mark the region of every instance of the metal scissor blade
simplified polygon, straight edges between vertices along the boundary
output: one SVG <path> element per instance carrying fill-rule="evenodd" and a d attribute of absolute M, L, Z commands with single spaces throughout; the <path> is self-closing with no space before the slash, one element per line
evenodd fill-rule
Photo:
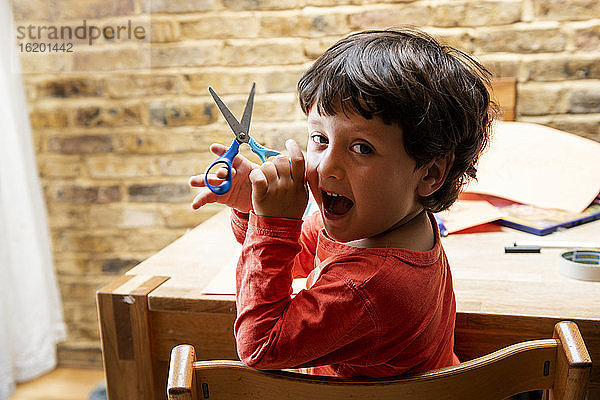
<path fill-rule="evenodd" d="M 253 83 L 248 99 L 246 103 L 245 109 L 240 122 L 241 127 L 245 130 L 246 133 L 249 133 L 250 124 L 253 106 L 253 102 L 255 90 L 255 83 Z"/>
<path fill-rule="evenodd" d="M 214 91 L 209 86 L 209 91 L 228 124 L 239 141 L 239 133 L 246 133 L 243 128 L 235 117 L 228 108 Z"/>

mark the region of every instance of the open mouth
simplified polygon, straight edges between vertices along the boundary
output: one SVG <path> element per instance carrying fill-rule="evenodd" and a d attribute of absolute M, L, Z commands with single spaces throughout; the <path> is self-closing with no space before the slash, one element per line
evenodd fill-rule
<path fill-rule="evenodd" d="M 353 201 L 346 197 L 341 195 L 321 190 L 323 201 L 323 207 L 326 214 L 331 217 L 340 217 L 346 214 L 354 205 Z"/>

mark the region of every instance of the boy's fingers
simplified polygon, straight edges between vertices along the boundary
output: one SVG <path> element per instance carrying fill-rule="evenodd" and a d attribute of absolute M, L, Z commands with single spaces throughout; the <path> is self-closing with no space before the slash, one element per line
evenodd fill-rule
<path fill-rule="evenodd" d="M 212 143 L 210 146 L 210 151 L 218 156 L 220 156 L 224 154 L 228 149 L 228 147 L 219 143 Z M 243 156 L 239 154 L 233 158 L 232 167 L 236 168 L 243 162 L 248 160 Z"/>
<path fill-rule="evenodd" d="M 267 192 L 268 188 L 268 183 L 267 179 L 262 170 L 257 168 L 251 171 L 249 175 L 249 178 L 252 185 L 252 195 L 253 199 L 259 201 L 263 199 Z"/>
<path fill-rule="evenodd" d="M 205 189 L 201 191 L 195 196 L 195 197 L 192 203 L 192 209 L 196 210 L 203 206 L 204 205 L 215 200 L 214 198 L 215 196 L 210 190 L 206 189 Z"/>
<path fill-rule="evenodd" d="M 216 172 L 215 174 L 218 178 L 223 179 L 224 179 L 227 177 L 229 170 L 229 169 L 224 167 L 220 167 Z M 232 178 L 234 174 L 233 168 L 232 171 Z"/>
<path fill-rule="evenodd" d="M 224 181 L 227 177 L 230 170 L 231 170 L 232 175 L 232 179 L 235 175 L 235 171 L 234 167 L 228 168 L 224 162 L 219 162 L 219 163 L 212 165 L 212 166 L 209 171 L 208 169 L 209 176 L 215 176 L 220 179 Z"/>
<path fill-rule="evenodd" d="M 292 180 L 300 182 L 304 182 L 305 178 L 305 160 L 302 152 L 299 146 L 293 139 L 288 139 L 285 144 L 288 151 L 290 162 Z"/>
<path fill-rule="evenodd" d="M 191 187 L 201 187 L 205 186 L 204 181 L 204 176 L 203 174 L 201 175 L 197 175 L 190 177 L 189 181 L 188 182 Z"/>
<path fill-rule="evenodd" d="M 193 176 L 189 179 L 189 185 L 192 187 L 206 187 L 206 185 L 204 179 L 204 174 L 201 175 Z M 224 178 L 220 178 L 220 177 L 214 174 L 209 174 L 208 176 L 208 180 L 211 185 L 215 186 L 221 184 L 224 180 Z"/>
<path fill-rule="evenodd" d="M 272 161 L 275 167 L 277 175 L 282 181 L 282 183 L 288 182 L 292 179 L 290 167 L 290 162 L 287 156 L 276 156 Z"/>
<path fill-rule="evenodd" d="M 227 150 L 229 148 L 219 143 L 212 143 L 209 147 L 210 151 L 215 154 L 219 156 L 223 155 Z"/>
<path fill-rule="evenodd" d="M 272 185 L 276 184 L 278 177 L 278 173 L 276 168 L 272 161 L 266 161 L 266 162 L 262 164 L 260 168 L 259 168 L 265 178 L 268 185 Z"/>

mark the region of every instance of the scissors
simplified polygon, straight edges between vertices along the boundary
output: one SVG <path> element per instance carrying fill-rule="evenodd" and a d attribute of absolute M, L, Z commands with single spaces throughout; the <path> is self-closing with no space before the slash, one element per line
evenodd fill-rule
<path fill-rule="evenodd" d="M 253 84 L 240 122 L 235 118 L 229 109 L 211 88 L 208 89 L 214 100 L 233 132 L 235 137 L 230 147 L 225 153 L 210 164 L 205 173 L 204 180 L 207 187 L 215 194 L 220 195 L 227 193 L 231 186 L 232 175 L 231 170 L 234 157 L 238 154 L 240 145 L 244 143 L 248 144 L 253 152 L 258 155 L 262 162 L 265 162 L 269 157 L 280 154 L 279 152 L 263 147 L 252 138 L 249 134 L 249 129 L 252 111 L 255 88 L 255 82 Z M 208 173 L 216 164 L 224 164 L 228 172 L 224 182 L 216 186 L 210 184 L 208 180 Z"/>

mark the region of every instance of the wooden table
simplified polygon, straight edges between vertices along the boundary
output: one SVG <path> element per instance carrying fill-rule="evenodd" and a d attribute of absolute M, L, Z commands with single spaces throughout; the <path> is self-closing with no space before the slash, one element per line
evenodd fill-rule
<path fill-rule="evenodd" d="M 110 400 L 147 399 L 164 399 L 170 349 L 178 344 L 186 343 L 194 345 L 199 359 L 237 359 L 232 327 L 235 316 L 234 295 L 206 295 L 204 289 L 227 268 L 232 268 L 240 248 L 229 229 L 229 210 L 224 210 L 129 271 L 125 275 L 98 291 L 97 296 L 104 361 Z M 558 270 L 559 249 L 543 249 L 541 254 L 504 254 L 504 247 L 516 240 L 530 240 L 538 237 L 504 227 L 501 232 L 448 236 L 443 242 L 452 267 L 457 303 L 456 353 L 463 360 L 470 359 L 519 341 L 551 337 L 554 324 L 561 320 L 573 320 L 578 324 L 592 357 L 597 364 L 592 371 L 589 398 L 600 399 L 600 282 L 577 281 L 561 275 Z M 554 240 L 600 240 L 600 220 L 545 237 Z M 467 334 L 478 345 L 460 346 Z"/>

